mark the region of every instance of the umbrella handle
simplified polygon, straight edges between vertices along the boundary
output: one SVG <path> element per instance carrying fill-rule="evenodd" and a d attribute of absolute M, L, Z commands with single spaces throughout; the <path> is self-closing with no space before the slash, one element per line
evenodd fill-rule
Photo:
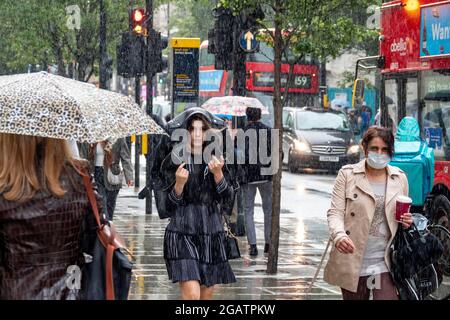
<path fill-rule="evenodd" d="M 330 238 L 326 246 L 325 250 L 322 255 L 321 260 L 313 278 L 307 290 L 306 291 L 307 295 L 309 295 L 313 286 L 313 285 L 315 282 L 321 269 L 326 255 L 329 249 L 330 245 L 332 241 Z"/>

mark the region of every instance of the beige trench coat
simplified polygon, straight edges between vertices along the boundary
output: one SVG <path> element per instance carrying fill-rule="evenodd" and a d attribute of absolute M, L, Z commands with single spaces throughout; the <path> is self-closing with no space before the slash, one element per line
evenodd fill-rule
<path fill-rule="evenodd" d="M 339 172 L 334 185 L 331 202 L 331 207 L 328 211 L 327 216 L 330 233 L 333 244 L 329 259 L 324 271 L 324 281 L 356 293 L 360 275 L 360 271 L 371 224 L 375 210 L 375 197 L 365 173 L 365 159 L 356 164 L 344 166 Z M 398 224 L 395 220 L 395 198 L 399 195 L 408 195 L 408 183 L 407 178 L 403 171 L 397 167 L 387 165 L 388 175 L 385 202 L 385 210 L 391 235 L 385 254 L 385 261 L 390 270 L 389 248 L 398 228 Z M 350 237 L 356 248 L 353 254 L 342 254 L 334 247 L 338 240 L 346 236 Z"/>

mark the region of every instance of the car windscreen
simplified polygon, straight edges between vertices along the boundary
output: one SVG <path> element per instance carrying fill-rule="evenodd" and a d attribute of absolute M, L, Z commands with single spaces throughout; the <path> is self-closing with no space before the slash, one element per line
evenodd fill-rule
<path fill-rule="evenodd" d="M 349 124 L 345 115 L 346 114 L 340 114 L 328 112 L 299 111 L 297 114 L 296 127 L 297 130 L 326 130 L 349 131 L 350 129 Z"/>

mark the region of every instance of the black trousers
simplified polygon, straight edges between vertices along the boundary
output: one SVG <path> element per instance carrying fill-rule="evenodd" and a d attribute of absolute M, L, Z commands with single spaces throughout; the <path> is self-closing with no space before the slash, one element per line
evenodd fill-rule
<path fill-rule="evenodd" d="M 107 206 L 108 218 L 111 222 L 113 219 L 113 217 L 116 204 L 117 197 L 120 190 L 116 190 L 110 191 L 111 190 L 106 190 Z"/>
<path fill-rule="evenodd" d="M 98 194 L 99 194 L 102 200 L 102 206 L 104 210 L 105 215 L 108 216 L 107 211 L 107 207 L 106 198 L 107 200 L 106 194 L 106 190 L 104 182 L 104 169 L 103 167 L 95 166 L 94 173 L 94 179 L 98 190 Z"/>

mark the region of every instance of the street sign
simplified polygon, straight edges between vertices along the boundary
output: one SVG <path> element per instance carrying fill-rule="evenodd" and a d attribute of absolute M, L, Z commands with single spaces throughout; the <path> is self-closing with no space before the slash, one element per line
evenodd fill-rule
<path fill-rule="evenodd" d="M 171 38 L 171 47 L 174 48 L 197 48 L 197 50 L 200 46 L 200 38 Z"/>
<path fill-rule="evenodd" d="M 172 67 L 173 69 L 172 75 L 173 93 L 172 103 L 184 102 L 190 102 L 197 103 L 199 87 L 199 56 L 200 38 L 172 38 L 171 41 L 173 61 Z"/>
<path fill-rule="evenodd" d="M 239 38 L 239 44 L 242 50 L 248 53 L 254 52 L 258 49 L 259 45 L 259 43 L 256 39 L 256 33 L 251 31 L 252 30 L 246 30 L 241 33 L 241 34 Z"/>

